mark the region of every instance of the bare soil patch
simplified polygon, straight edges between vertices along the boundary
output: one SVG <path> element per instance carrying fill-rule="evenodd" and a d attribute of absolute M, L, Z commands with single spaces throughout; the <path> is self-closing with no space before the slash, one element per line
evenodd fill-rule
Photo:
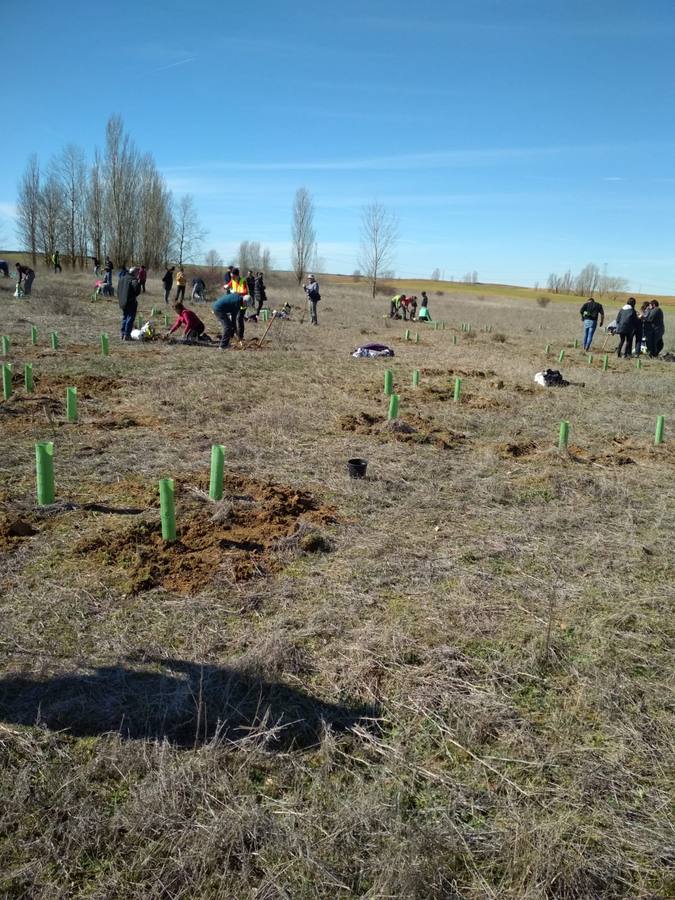
<path fill-rule="evenodd" d="M 365 412 L 361 412 L 355 415 L 347 415 L 339 418 L 339 427 L 343 431 L 376 436 L 385 441 L 393 440 L 405 443 L 418 444 L 429 444 L 441 449 L 449 449 L 454 448 L 461 444 L 466 438 L 464 434 L 450 431 L 439 426 L 429 417 L 411 415 L 405 418 L 391 421 Z"/>
<path fill-rule="evenodd" d="M 284 485 L 230 477 L 226 481 L 226 496 L 219 504 L 212 504 L 196 494 L 182 491 L 178 485 L 177 542 L 168 545 L 162 539 L 160 522 L 138 522 L 122 529 L 106 530 L 95 537 L 79 541 L 75 553 L 125 572 L 129 591 L 133 593 L 158 587 L 188 595 L 202 590 L 217 579 L 236 583 L 271 574 L 280 570 L 289 551 L 317 552 L 329 548 L 329 542 L 316 529 L 337 521 L 336 512 L 309 493 Z"/>

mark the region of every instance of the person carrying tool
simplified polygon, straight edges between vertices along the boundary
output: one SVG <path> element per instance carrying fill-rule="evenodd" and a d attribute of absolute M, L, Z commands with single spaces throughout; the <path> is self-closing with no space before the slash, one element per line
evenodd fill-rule
<path fill-rule="evenodd" d="M 237 331 L 238 318 L 241 308 L 241 300 L 239 295 L 230 293 L 225 293 L 212 304 L 212 310 L 214 315 L 221 325 L 223 330 L 219 346 L 219 349 L 223 350 L 228 348 L 233 334 Z"/>

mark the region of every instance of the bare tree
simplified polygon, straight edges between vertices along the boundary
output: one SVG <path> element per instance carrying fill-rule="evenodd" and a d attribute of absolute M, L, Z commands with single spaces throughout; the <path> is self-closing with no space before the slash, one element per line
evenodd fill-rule
<path fill-rule="evenodd" d="M 59 184 L 63 196 L 64 206 L 64 221 L 63 236 L 67 256 L 72 268 L 76 266 L 76 260 L 82 248 L 85 216 L 85 196 L 86 166 L 84 151 L 74 144 L 68 144 L 50 164 L 50 169 Z"/>
<path fill-rule="evenodd" d="M 139 172 L 139 207 L 137 220 L 138 232 L 137 251 L 138 261 L 149 268 L 158 268 L 168 260 L 174 229 L 174 222 L 172 208 L 172 196 L 158 170 L 151 154 L 145 154 L 140 161 Z"/>
<path fill-rule="evenodd" d="M 109 119 L 106 129 L 106 145 L 103 164 L 103 169 L 105 184 L 105 218 L 109 252 L 122 263 L 133 260 L 137 232 L 136 220 L 138 205 L 139 161 L 138 152 L 130 136 L 125 133 L 122 119 L 118 116 L 114 116 Z"/>
<path fill-rule="evenodd" d="M 86 195 L 87 225 L 90 243 L 94 255 L 101 261 L 104 239 L 104 187 L 101 170 L 101 162 L 98 150 L 96 150 L 93 163 L 90 169 Z"/>
<path fill-rule="evenodd" d="M 441 275 L 440 270 L 439 268 L 435 268 L 432 272 L 430 278 L 431 280 L 436 281 L 440 281 Z"/>
<path fill-rule="evenodd" d="M 207 253 L 205 257 L 205 264 L 210 268 L 212 272 L 223 267 L 223 260 L 219 253 L 214 249 L 210 249 Z"/>
<path fill-rule="evenodd" d="M 38 239 L 38 225 L 40 201 L 40 172 L 37 154 L 33 154 L 29 159 L 26 168 L 18 186 L 17 211 L 17 234 L 22 249 L 31 252 L 33 267 L 37 261 Z"/>
<path fill-rule="evenodd" d="M 292 235 L 292 269 L 299 285 L 301 284 L 316 254 L 316 236 L 314 226 L 314 207 L 311 195 L 306 188 L 302 187 L 296 191 L 293 207 L 291 237 Z"/>
<path fill-rule="evenodd" d="M 240 244 L 237 258 L 238 266 L 243 273 L 247 270 L 262 271 L 268 271 L 271 267 L 271 254 L 269 249 L 261 246 L 260 242 L 256 241 L 242 241 Z"/>
<path fill-rule="evenodd" d="M 377 200 L 363 207 L 361 217 L 361 246 L 359 260 L 359 266 L 364 273 L 370 284 L 372 297 L 375 297 L 378 279 L 382 274 L 384 268 L 391 265 L 398 236 L 398 221 L 394 213 L 390 211 Z"/>
<path fill-rule="evenodd" d="M 588 263 L 579 273 L 575 279 L 574 290 L 577 295 L 584 296 L 590 296 L 597 292 L 600 279 L 600 272 L 598 266 L 592 263 Z"/>
<path fill-rule="evenodd" d="M 55 174 L 51 174 L 41 189 L 39 198 L 38 227 L 38 247 L 44 254 L 46 262 L 49 264 L 54 253 L 62 242 L 65 231 L 66 213 L 66 208 L 61 186 Z"/>
<path fill-rule="evenodd" d="M 192 196 L 187 194 L 180 198 L 176 207 L 174 233 L 174 251 L 179 264 L 192 261 L 199 254 L 202 242 L 206 234 L 199 223 Z"/>

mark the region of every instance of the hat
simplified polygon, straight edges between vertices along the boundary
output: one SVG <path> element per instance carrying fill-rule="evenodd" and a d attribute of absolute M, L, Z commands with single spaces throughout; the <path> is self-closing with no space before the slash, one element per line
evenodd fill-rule
<path fill-rule="evenodd" d="M 308 278 L 311 280 L 315 280 L 315 276 L 312 274 L 308 274 Z"/>

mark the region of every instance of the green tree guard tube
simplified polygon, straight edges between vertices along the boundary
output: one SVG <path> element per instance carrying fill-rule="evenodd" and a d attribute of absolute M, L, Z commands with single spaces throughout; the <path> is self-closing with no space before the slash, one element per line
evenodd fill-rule
<path fill-rule="evenodd" d="M 412 385 L 414 386 L 418 386 L 420 382 L 420 372 L 418 369 L 414 369 L 412 375 Z"/>
<path fill-rule="evenodd" d="M 562 450 L 566 449 L 568 444 L 569 430 L 569 422 L 564 420 L 560 422 L 559 435 L 559 449 Z"/>
<path fill-rule="evenodd" d="M 579 339 L 575 338 L 573 344 L 574 348 L 577 349 L 578 347 L 578 340 Z"/>
<path fill-rule="evenodd" d="M 36 345 L 38 341 L 38 330 L 36 326 L 31 326 L 31 344 Z"/>
<path fill-rule="evenodd" d="M 157 315 L 158 315 L 158 311 L 156 307 L 153 306 L 151 310 L 151 316 L 153 317 Z"/>
<path fill-rule="evenodd" d="M 54 446 L 53 442 L 40 442 L 35 444 L 36 456 L 36 468 L 37 498 L 39 506 L 45 506 L 54 503 L 55 496 L 53 456 L 54 452 Z"/>
<path fill-rule="evenodd" d="M 588 354 L 587 359 L 588 365 L 592 365 L 593 362 L 593 358 L 592 354 Z"/>
<path fill-rule="evenodd" d="M 77 422 L 78 415 L 77 408 L 77 387 L 68 387 L 66 394 L 66 409 L 68 422 L 73 423 Z"/>
<path fill-rule="evenodd" d="M 638 357 L 636 361 L 636 369 L 639 370 L 641 369 L 642 365 L 640 358 Z"/>
<path fill-rule="evenodd" d="M 655 441 L 654 441 L 656 445 L 663 443 L 664 437 L 665 415 L 659 415 L 656 420 Z"/>
<path fill-rule="evenodd" d="M 165 312 L 164 317 L 164 325 L 167 326 L 169 325 L 169 319 L 167 314 Z"/>
<path fill-rule="evenodd" d="M 455 334 L 453 334 L 453 345 L 456 345 L 458 341 L 458 336 Z"/>
<path fill-rule="evenodd" d="M 419 343 L 419 334 L 417 331 L 415 334 L 415 343 Z"/>
<path fill-rule="evenodd" d="M 561 363 L 562 363 L 564 359 L 565 353 L 564 349 L 563 348 L 560 352 L 558 360 L 560 364 Z"/>
<path fill-rule="evenodd" d="M 175 512 L 174 501 L 174 481 L 170 478 L 164 478 L 159 481 L 160 509 L 161 519 L 162 537 L 165 542 L 172 542 L 176 540 Z"/>
<path fill-rule="evenodd" d="M 460 377 L 455 377 L 453 398 L 455 402 L 459 402 L 461 395 L 461 386 L 462 382 Z"/>
<path fill-rule="evenodd" d="M 608 360 L 609 358 L 607 353 L 603 357 L 602 369 L 603 371 L 607 371 L 608 367 Z"/>
<path fill-rule="evenodd" d="M 58 333 L 53 331 L 50 335 L 51 343 L 51 347 L 54 351 L 58 349 Z"/>
<path fill-rule="evenodd" d="M 33 380 L 33 369 L 32 364 L 27 363 L 24 367 L 24 376 L 25 388 L 28 393 L 32 393 L 34 389 Z"/>
<path fill-rule="evenodd" d="M 384 376 L 384 392 L 386 396 L 391 396 L 393 393 L 393 372 L 389 369 L 385 369 Z"/>
<path fill-rule="evenodd" d="M 391 394 L 390 401 L 388 413 L 388 420 L 395 420 L 398 416 L 400 396 L 396 394 Z"/>
<path fill-rule="evenodd" d="M 3 396 L 4 400 L 8 400 L 12 393 L 12 375 L 11 366 L 8 364 L 3 364 L 2 367 Z"/>
<path fill-rule="evenodd" d="M 102 333 L 100 337 L 101 349 L 102 355 L 107 356 L 109 355 L 109 335 L 106 333 Z"/>
<path fill-rule="evenodd" d="M 9 354 L 11 342 L 9 336 L 3 334 L 2 339 L 2 353 L 5 357 Z"/>
<path fill-rule="evenodd" d="M 212 501 L 218 501 L 222 499 L 223 493 L 223 476 L 224 468 L 225 446 L 217 444 L 212 446 L 209 495 Z"/>
<path fill-rule="evenodd" d="M 549 355 L 551 349 L 551 345 L 546 343 L 545 350 L 546 355 Z"/>
<path fill-rule="evenodd" d="M 406 329 L 404 335 L 404 339 L 407 341 L 411 340 L 410 339 L 410 330 L 408 329 Z"/>

